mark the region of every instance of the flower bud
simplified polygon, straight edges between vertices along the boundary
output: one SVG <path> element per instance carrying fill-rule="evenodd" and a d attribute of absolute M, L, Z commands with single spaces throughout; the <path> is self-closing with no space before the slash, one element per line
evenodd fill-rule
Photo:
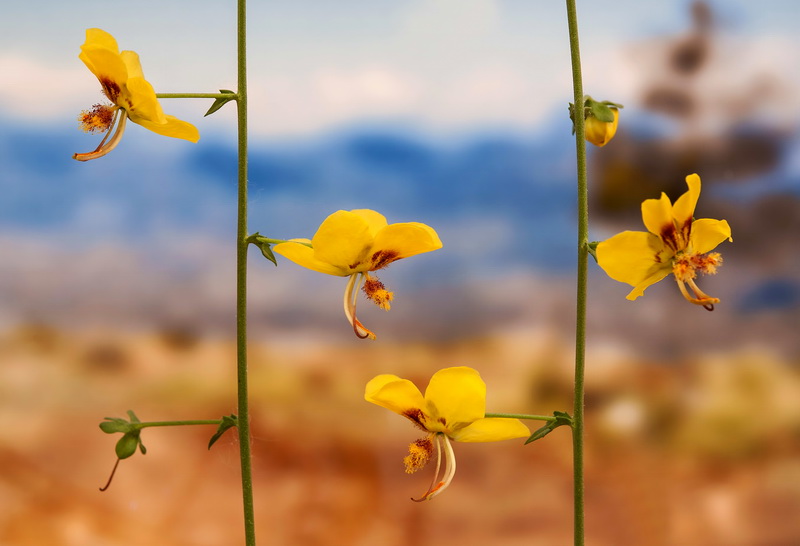
<path fill-rule="evenodd" d="M 585 137 L 587 141 L 599 147 L 601 147 L 608 143 L 614 136 L 617 130 L 619 115 L 618 108 L 610 108 L 613 115 L 613 121 L 610 122 L 602 121 L 598 118 L 593 116 L 588 116 L 585 122 Z"/>
<path fill-rule="evenodd" d="M 139 435 L 138 431 L 135 433 L 130 433 L 124 434 L 116 444 L 115 449 L 116 454 L 119 459 L 125 459 L 133 455 L 139 445 Z"/>
<path fill-rule="evenodd" d="M 584 97 L 583 112 L 585 122 L 584 126 L 585 132 L 585 139 L 596 146 L 601 147 L 608 143 L 614 136 L 617 129 L 619 118 L 619 110 L 624 106 L 610 101 L 597 102 L 588 95 Z M 573 122 L 573 135 L 575 132 L 575 108 L 573 104 L 569 105 L 570 118 Z"/>

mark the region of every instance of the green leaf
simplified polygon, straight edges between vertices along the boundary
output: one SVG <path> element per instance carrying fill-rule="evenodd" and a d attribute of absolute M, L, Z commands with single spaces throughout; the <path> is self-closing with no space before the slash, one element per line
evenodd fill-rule
<path fill-rule="evenodd" d="M 277 260 L 271 248 L 269 243 L 263 242 L 257 242 L 256 244 L 260 249 L 263 256 L 277 266 Z"/>
<path fill-rule="evenodd" d="M 590 106 L 592 116 L 603 122 L 610 123 L 614 121 L 614 117 L 612 109 L 608 106 L 604 104 L 596 102 L 592 102 Z"/>
<path fill-rule="evenodd" d="M 104 422 L 101 422 L 99 425 L 102 431 L 108 434 L 116 433 L 119 432 L 126 433 L 130 431 L 131 427 L 129 422 L 121 418 L 112 418 L 106 417 Z"/>
<path fill-rule="evenodd" d="M 260 233 L 256 232 L 248 237 L 247 241 L 257 246 L 261 251 L 263 256 L 272 263 L 277 266 L 277 260 L 272 250 L 271 251 L 271 246 L 267 239 L 261 236 Z"/>
<path fill-rule="evenodd" d="M 219 438 L 229 429 L 238 426 L 238 419 L 236 415 L 232 414 L 229 416 L 223 416 L 222 421 L 214 435 L 211 438 L 208 444 L 208 449 L 210 449 Z"/>
<path fill-rule="evenodd" d="M 555 429 L 561 426 L 572 426 L 572 419 L 567 413 L 555 410 L 553 414 L 556 419 L 553 421 L 548 421 L 545 425 L 538 429 L 525 441 L 525 445 L 544 437 Z"/>
<path fill-rule="evenodd" d="M 220 97 L 216 99 L 204 116 L 204 118 L 216 112 L 222 108 L 226 104 L 236 98 L 236 93 L 230 90 L 220 89 L 220 93 L 231 95 L 227 97 Z"/>

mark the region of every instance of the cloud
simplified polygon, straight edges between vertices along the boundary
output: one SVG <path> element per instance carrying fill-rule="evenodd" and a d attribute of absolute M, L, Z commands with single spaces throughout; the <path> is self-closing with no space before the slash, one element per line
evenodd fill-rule
<path fill-rule="evenodd" d="M 66 111 L 77 117 L 81 109 L 87 108 L 102 98 L 97 80 L 81 66 L 72 68 L 64 68 L 49 66 L 21 56 L 7 54 L 0 56 L 0 73 L 4 75 L 0 81 L 0 108 L 7 116 L 42 121 L 62 116 Z"/>
<path fill-rule="evenodd" d="M 400 121 L 444 132 L 468 131 L 501 126 L 532 131 L 553 113 L 563 109 L 571 99 L 570 68 L 564 41 L 556 48 L 549 33 L 520 34 L 508 19 L 516 13 L 495 0 L 417 0 L 406 3 L 384 40 L 374 43 L 374 48 L 343 42 L 327 43 L 324 52 L 309 45 L 302 62 L 288 62 L 263 70 L 250 69 L 250 106 L 252 134 L 276 136 L 309 134 L 362 122 L 375 123 Z M 797 75 L 784 67 L 798 64 L 797 41 L 794 37 L 766 36 L 747 38 L 735 35 L 736 41 L 722 42 L 718 55 L 734 62 L 719 63 L 723 71 L 713 73 L 710 97 L 719 97 L 719 89 L 738 89 L 732 96 L 739 101 L 757 98 L 759 115 L 780 119 L 800 112 Z M 102 99 L 95 78 L 76 60 L 67 67 L 8 52 L 0 56 L 0 113 L 12 119 L 42 122 L 55 119 L 73 119 L 81 111 Z M 603 47 L 583 48 L 585 91 L 599 99 L 615 100 L 635 109 L 644 78 L 651 75 L 647 56 L 652 54 L 652 42 L 633 44 L 608 39 Z M 198 122 L 204 106 L 196 102 L 170 101 L 168 112 Z M 222 114 L 206 123 L 234 127 L 234 116 Z M 202 73 L 199 59 L 184 66 L 186 74 Z M 264 44 L 255 39 L 253 50 L 257 53 Z M 288 45 L 295 37 L 283 38 Z"/>
<path fill-rule="evenodd" d="M 404 37 L 411 38 L 409 42 L 440 48 L 447 45 L 458 47 L 473 41 L 489 36 L 497 30 L 500 17 L 495 0 L 420 0 L 410 5 L 401 22 L 401 33 Z"/>

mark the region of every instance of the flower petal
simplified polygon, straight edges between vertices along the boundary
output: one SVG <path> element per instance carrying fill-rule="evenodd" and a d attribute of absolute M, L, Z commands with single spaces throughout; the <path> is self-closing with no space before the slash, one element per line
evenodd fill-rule
<path fill-rule="evenodd" d="M 382 374 L 369 381 L 365 390 L 365 400 L 383 407 L 404 416 L 408 416 L 409 412 L 419 412 L 424 406 L 424 399 L 420 391 L 411 381 L 403 379 L 393 374 Z"/>
<path fill-rule="evenodd" d="M 669 261 L 670 253 L 663 244 L 660 238 L 650 233 L 635 231 L 625 231 L 597 244 L 596 252 L 598 264 L 612 279 L 635 286 L 664 269 L 669 273 L 671 266 Z"/>
<path fill-rule="evenodd" d="M 85 46 L 87 46 L 107 49 L 119 54 L 118 45 L 114 37 L 110 33 L 98 28 L 91 28 L 86 30 L 86 35 Z"/>
<path fill-rule="evenodd" d="M 306 268 L 322 273 L 339 276 L 346 276 L 350 274 L 347 270 L 343 269 L 331 264 L 319 260 L 314 256 L 314 251 L 311 247 L 292 241 L 280 243 L 271 248 L 274 252 Z"/>
<path fill-rule="evenodd" d="M 93 74 L 104 84 L 112 81 L 117 87 L 122 88 L 125 84 L 128 78 L 127 69 L 123 61 L 117 52 L 101 47 L 82 45 L 79 57 Z"/>
<path fill-rule="evenodd" d="M 660 199 L 648 199 L 643 202 L 641 207 L 643 220 L 644 224 L 650 233 L 660 237 L 665 230 L 674 229 L 674 223 L 671 203 L 668 196 L 662 192 Z"/>
<path fill-rule="evenodd" d="M 373 242 L 374 216 L 367 220 L 362 214 L 341 210 L 327 217 L 322 223 L 313 238 L 312 243 L 315 257 L 318 261 L 330 264 L 350 274 L 368 270 L 367 258 Z"/>
<path fill-rule="evenodd" d="M 437 234 L 432 228 L 422 223 L 415 222 L 391 224 L 380 230 L 375 239 L 372 249 L 372 257 L 379 253 L 388 253 L 395 257 L 391 261 L 442 248 L 442 243 Z M 384 262 L 381 267 L 388 265 Z"/>
<path fill-rule="evenodd" d="M 124 93 L 120 101 L 120 105 L 128 111 L 130 119 L 134 122 L 144 126 L 143 122 L 151 122 L 151 124 L 159 124 L 163 125 L 166 121 L 166 117 L 157 99 L 154 89 L 151 84 L 141 77 L 129 77 L 126 85 L 127 93 Z"/>
<path fill-rule="evenodd" d="M 686 177 L 686 182 L 689 189 L 682 196 L 678 198 L 673 206 L 672 213 L 677 225 L 679 229 L 692 220 L 696 206 L 701 190 L 701 178 L 696 174 L 691 174 Z"/>
<path fill-rule="evenodd" d="M 146 120 L 130 118 L 135 122 L 144 127 L 158 134 L 165 136 L 182 139 L 193 142 L 198 142 L 200 137 L 198 129 L 192 124 L 169 115 L 165 115 L 165 123 L 156 123 Z"/>
<path fill-rule="evenodd" d="M 672 271 L 670 267 L 666 267 L 657 270 L 636 285 L 632 291 L 625 298 L 632 301 L 643 295 L 645 289 L 669 275 Z"/>
<path fill-rule="evenodd" d="M 505 440 L 530 436 L 530 430 L 519 419 L 505 418 L 482 418 L 450 435 L 453 440 L 461 442 L 488 442 Z"/>
<path fill-rule="evenodd" d="M 120 56 L 126 66 L 129 79 L 130 78 L 138 78 L 145 79 L 138 54 L 133 51 L 125 50 L 120 53 Z"/>
<path fill-rule="evenodd" d="M 374 238 L 380 230 L 387 226 L 388 222 L 384 216 L 376 211 L 368 209 L 357 209 L 349 211 L 363 219 L 369 224 L 369 232 Z"/>
<path fill-rule="evenodd" d="M 614 118 L 612 122 L 604 122 L 592 116 L 585 120 L 585 136 L 586 140 L 595 145 L 601 147 L 608 143 L 614 136 L 617 130 L 619 118 L 619 111 L 615 108 L 611 108 Z"/>
<path fill-rule="evenodd" d="M 425 393 L 426 413 L 430 418 L 431 424 L 440 423 L 442 427 L 429 428 L 429 430 L 445 432 L 449 435 L 453 432 L 479 419 L 484 418 L 485 410 L 486 386 L 477 371 L 468 367 L 451 367 L 436 372 L 431 379 Z"/>
<path fill-rule="evenodd" d="M 693 222 L 690 238 L 691 251 L 698 254 L 704 254 L 712 250 L 726 239 L 732 242 L 731 229 L 727 221 L 723 220 L 705 219 L 701 219 Z"/>

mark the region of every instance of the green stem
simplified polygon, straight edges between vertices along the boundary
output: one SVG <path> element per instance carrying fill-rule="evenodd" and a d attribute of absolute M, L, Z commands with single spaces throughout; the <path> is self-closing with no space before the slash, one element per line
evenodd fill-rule
<path fill-rule="evenodd" d="M 574 101 L 576 116 L 574 122 L 576 143 L 578 195 L 578 250 L 576 312 L 576 341 L 573 421 L 573 471 L 574 505 L 574 546 L 583 546 L 585 541 L 584 458 L 584 386 L 587 284 L 588 250 L 588 191 L 586 165 L 585 126 L 582 106 L 584 104 L 576 4 L 575 0 L 566 0 L 571 58 Z"/>
<path fill-rule="evenodd" d="M 219 418 L 214 420 L 191 420 L 169 421 L 140 422 L 136 423 L 131 423 L 131 426 L 137 429 L 141 429 L 149 427 L 187 426 L 194 425 L 220 425 L 223 421 Z"/>
<path fill-rule="evenodd" d="M 227 93 L 157 93 L 156 97 L 160 99 L 190 98 L 209 99 L 227 98 L 234 99 L 238 98 L 239 94 Z"/>
<path fill-rule="evenodd" d="M 275 239 L 262 236 L 257 234 L 255 235 L 251 235 L 247 238 L 247 242 L 255 244 L 257 240 L 269 244 L 279 244 L 281 243 L 292 242 L 288 240 Z M 308 247 L 313 248 L 311 243 L 293 241 Z"/>
<path fill-rule="evenodd" d="M 550 421 L 557 421 L 556 417 L 552 416 L 548 416 L 527 414 L 496 413 L 485 413 L 485 418 L 506 418 L 525 419 L 529 420 Z"/>
<path fill-rule="evenodd" d="M 249 244 L 247 238 L 247 193 L 248 157 L 247 142 L 248 136 L 247 115 L 246 32 L 246 0 L 237 0 L 237 100 L 238 151 L 237 238 L 237 288 L 236 292 L 237 370 L 238 425 L 245 536 L 247 546 L 256 546 L 250 434 L 249 424 L 247 348 L 247 254 Z"/>

